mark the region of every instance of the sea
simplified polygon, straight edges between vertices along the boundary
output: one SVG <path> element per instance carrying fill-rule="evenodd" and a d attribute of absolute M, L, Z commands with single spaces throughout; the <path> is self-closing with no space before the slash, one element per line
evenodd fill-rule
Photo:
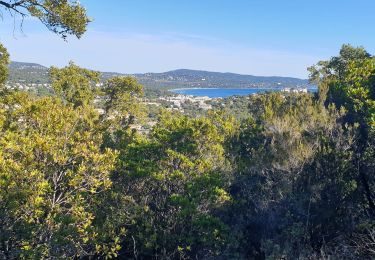
<path fill-rule="evenodd" d="M 175 89 L 169 90 L 172 92 L 178 94 L 196 96 L 206 96 L 212 98 L 223 98 L 233 96 L 246 96 L 251 94 L 271 92 L 280 91 L 283 89 L 281 88 L 185 88 L 181 89 Z M 307 88 L 308 92 L 317 92 L 317 88 L 315 87 L 311 87 Z"/>

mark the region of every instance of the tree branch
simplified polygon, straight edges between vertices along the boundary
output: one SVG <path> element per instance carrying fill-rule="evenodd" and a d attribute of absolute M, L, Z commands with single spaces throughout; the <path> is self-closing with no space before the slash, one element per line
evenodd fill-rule
<path fill-rule="evenodd" d="M 12 4 L 8 3 L 9 2 L 0 1 L 0 5 L 2 5 L 10 9 L 14 9 L 19 6 L 23 6 L 21 5 L 23 4 L 28 1 L 26 0 L 22 0 L 17 2 L 16 2 Z"/>
<path fill-rule="evenodd" d="M 0 5 L 2 5 L 9 10 L 13 10 L 15 12 L 19 14 L 23 17 L 27 16 L 26 15 L 26 13 L 24 13 L 17 9 L 17 7 L 21 7 L 26 8 L 26 7 L 22 5 L 28 0 L 22 0 L 17 2 L 16 2 L 12 4 L 8 3 L 9 2 L 0 1 Z"/>

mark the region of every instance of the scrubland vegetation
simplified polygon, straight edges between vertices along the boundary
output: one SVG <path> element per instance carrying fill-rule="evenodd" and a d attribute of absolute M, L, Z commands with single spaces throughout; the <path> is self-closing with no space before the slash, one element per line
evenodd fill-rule
<path fill-rule="evenodd" d="M 99 73 L 81 68 L 71 62 L 66 68 L 50 68 L 53 95 L 41 97 L 30 93 L 5 88 L 9 58 L 5 48 L 0 46 L 0 222 L 0 259 L 118 258 L 123 259 L 373 259 L 375 255 L 375 58 L 363 49 L 344 45 L 339 55 L 310 68 L 311 78 L 320 88 L 317 94 L 292 94 L 272 93 L 255 95 L 241 101 L 241 108 L 214 109 L 202 115 L 189 116 L 176 112 L 162 110 L 158 112 L 157 124 L 146 134 L 141 134 L 132 128 L 133 123 L 147 120 L 147 114 L 139 99 L 142 95 L 142 86 L 132 77 L 114 77 L 98 87 Z M 70 24 L 71 19 L 65 25 L 72 30 L 55 31 L 81 35 L 84 28 Z M 73 12 L 68 6 L 58 8 L 61 14 Z M 32 13 L 44 17 L 37 9 L 29 8 Z M 53 19 L 47 15 L 46 23 Z M 33 3 L 39 1 L 19 1 Z"/>

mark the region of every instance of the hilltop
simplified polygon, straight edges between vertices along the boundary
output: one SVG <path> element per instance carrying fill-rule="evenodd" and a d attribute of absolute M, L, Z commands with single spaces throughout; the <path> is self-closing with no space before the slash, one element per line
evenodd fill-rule
<path fill-rule="evenodd" d="M 33 83 L 40 84 L 49 83 L 48 70 L 48 68 L 39 64 L 34 63 L 18 62 L 11 62 L 9 66 L 9 82 L 14 83 Z"/>
<path fill-rule="evenodd" d="M 242 74 L 229 73 L 213 72 L 196 70 L 181 69 L 160 73 L 156 73 L 134 74 L 145 86 L 152 85 L 162 87 L 211 87 L 234 88 L 262 87 L 289 86 L 304 86 L 309 84 L 307 80 L 289 77 L 265 76 L 242 75 Z"/>

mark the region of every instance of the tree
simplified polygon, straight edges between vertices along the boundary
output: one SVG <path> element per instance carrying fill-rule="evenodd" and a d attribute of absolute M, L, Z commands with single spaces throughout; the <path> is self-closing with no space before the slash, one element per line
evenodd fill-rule
<path fill-rule="evenodd" d="M 9 60 L 9 55 L 6 48 L 1 44 L 0 45 L 0 86 L 1 88 L 6 81 L 8 76 L 8 66 L 10 61 Z"/>
<path fill-rule="evenodd" d="M 351 216 L 347 216 L 344 212 L 361 211 L 355 198 L 358 194 L 353 152 L 355 148 L 355 129 L 341 125 L 343 111 L 339 111 L 332 105 L 326 108 L 307 94 L 288 95 L 277 93 L 271 93 L 253 97 L 249 106 L 251 117 L 243 120 L 238 132 L 233 138 L 228 148 L 235 167 L 235 179 L 230 189 L 234 203 L 221 215 L 225 223 L 231 227 L 233 240 L 229 245 L 229 257 L 256 258 L 278 258 L 282 256 L 286 258 L 319 258 L 325 244 L 330 242 L 330 250 L 339 245 L 336 241 L 352 231 L 349 227 L 353 220 Z"/>
<path fill-rule="evenodd" d="M 92 105 L 95 97 L 99 95 L 99 91 L 98 86 L 100 78 L 100 73 L 96 72 L 86 69 L 81 68 L 72 62 L 70 62 L 68 66 L 60 69 L 55 67 L 50 67 L 50 75 L 52 83 L 52 87 L 57 95 L 63 100 L 74 105 L 75 107 L 87 105 Z"/>
<path fill-rule="evenodd" d="M 55 96 L 39 98 L 25 92 L 12 90 L 1 93 L 0 110 L 0 258 L 9 259 L 45 259 L 78 258 L 88 256 L 114 257 L 120 249 L 120 237 L 125 234 L 122 223 L 117 223 L 109 213 L 113 213 L 111 205 L 107 205 L 105 199 L 112 196 L 111 187 L 112 183 L 110 174 L 116 165 L 117 152 L 103 145 L 108 125 L 99 114 L 93 99 L 102 93 L 98 89 L 99 73 L 84 69 L 70 63 L 67 67 L 60 69 L 52 67 L 50 71 Z M 0 1 L 0 6 L 9 10 L 12 15 L 19 14 L 23 18 L 28 14 L 38 18 L 51 30 L 65 39 L 71 33 L 79 38 L 84 33 L 89 20 L 84 9 L 78 2 L 60 1 L 21 1 Z M 0 86 L 6 81 L 9 58 L 5 48 L 0 44 Z M 124 89 L 121 94 L 126 95 Z"/>
<path fill-rule="evenodd" d="M 116 152 L 108 149 L 102 150 L 100 146 L 102 142 L 102 135 L 97 129 L 99 122 L 99 115 L 90 107 L 73 108 L 70 104 L 64 105 L 61 100 L 54 97 L 34 99 L 23 93 L 14 93 L 5 97 L 1 102 L 0 169 L 0 258 L 70 258 L 104 253 L 109 254 L 113 252 L 104 250 L 111 246 L 104 247 L 100 239 L 106 235 L 94 209 L 99 201 L 99 195 L 111 187 L 110 173 L 114 167 Z"/>
<path fill-rule="evenodd" d="M 0 7 L 10 12 L 13 16 L 20 15 L 23 19 L 29 15 L 37 18 L 51 31 L 59 35 L 64 39 L 66 39 L 68 35 L 75 35 L 78 39 L 85 33 L 87 25 L 90 21 L 90 20 L 87 16 L 85 8 L 81 6 L 78 1 L 60 0 L 17 0 L 13 1 L 9 0 L 0 1 Z"/>
<path fill-rule="evenodd" d="M 183 115 L 163 113 L 157 125 L 150 134 L 150 138 L 139 137 L 125 147 L 120 150 L 119 164 L 113 177 L 114 187 L 118 192 L 131 195 L 137 208 L 137 213 L 133 219 L 134 224 L 128 226 L 128 235 L 123 244 L 123 254 L 130 257 L 149 258 L 155 258 L 159 256 L 166 259 L 177 258 L 200 258 L 217 256 L 224 245 L 228 229 L 215 215 L 215 211 L 230 200 L 227 191 L 230 178 L 230 166 L 225 159 L 223 145 L 224 139 L 219 122 L 205 118 L 194 119 Z"/>
<path fill-rule="evenodd" d="M 374 142 L 375 130 L 375 58 L 368 53 L 362 48 L 355 48 L 344 44 L 338 57 L 334 57 L 329 61 L 320 62 L 315 66 L 310 69 L 312 80 L 318 83 L 322 93 L 328 93 L 320 97 L 325 100 L 326 104 L 334 103 L 339 107 L 341 106 L 348 110 L 345 122 L 352 124 L 359 124 L 359 128 L 358 145 L 356 153 L 359 175 L 368 203 L 369 212 L 374 218 L 375 214 L 375 177 L 370 173 L 374 171 L 375 146 Z"/>
<path fill-rule="evenodd" d="M 102 89 L 105 95 L 106 100 L 104 105 L 107 113 L 112 109 L 113 110 L 127 111 L 132 108 L 128 106 L 130 102 L 135 101 L 130 99 L 143 94 L 143 86 L 138 83 L 134 77 L 115 77 L 108 80 L 104 85 Z"/>
<path fill-rule="evenodd" d="M 375 251 L 371 250 L 373 246 L 373 235 L 375 232 L 375 224 L 373 220 L 375 216 L 375 177 L 374 173 L 375 169 L 375 93 L 375 58 L 361 47 L 357 48 L 348 45 L 344 45 L 340 51 L 339 56 L 331 58 L 329 61 L 322 61 L 310 69 L 312 80 L 318 83 L 322 93 L 327 93 L 320 96 L 327 106 L 332 103 L 339 107 L 344 107 L 348 112 L 344 119 L 344 123 L 358 126 L 358 135 L 356 141 L 356 148 L 354 152 L 355 159 L 353 163 L 356 167 L 352 170 L 356 175 L 358 203 L 360 207 L 356 213 L 355 227 L 351 235 L 359 241 L 350 241 L 349 244 L 354 244 L 357 251 L 366 256 L 368 255 L 373 256 Z"/>
<path fill-rule="evenodd" d="M 139 99 L 143 94 L 143 86 L 137 82 L 137 80 L 133 77 L 114 77 L 105 82 L 101 90 L 101 94 L 104 101 L 103 108 L 104 106 L 104 115 L 106 120 L 110 120 L 112 125 L 115 126 L 115 120 L 120 128 L 125 129 L 129 127 L 135 120 L 137 116 L 141 117 L 143 113 L 142 108 L 140 104 Z"/>
<path fill-rule="evenodd" d="M 142 92 L 142 88 L 134 79 L 113 79 L 111 87 L 106 86 L 102 92 L 98 87 L 100 74 L 77 66 L 71 62 L 67 67 L 60 69 L 52 67 L 50 73 L 55 96 L 39 98 L 21 91 L 7 91 L 2 97 L 0 104 L 0 229 L 0 258 L 70 258 L 88 256 L 117 256 L 121 240 L 125 233 L 123 218 L 116 219 L 121 213 L 118 208 L 108 203 L 113 197 L 121 198 L 122 205 L 128 206 L 125 202 L 128 194 L 113 193 L 111 173 L 116 167 L 117 151 L 108 146 L 105 138 L 114 131 L 127 131 L 113 126 L 116 118 L 134 112 L 132 102 L 136 102 L 135 97 Z M 94 102 L 95 97 L 103 98 L 109 102 L 106 107 L 114 118 L 103 117 L 99 113 L 100 104 Z M 131 207 L 123 208 L 125 212 L 132 211 Z"/>
<path fill-rule="evenodd" d="M 340 51 L 339 56 L 333 57 L 327 61 L 320 61 L 314 66 L 309 67 L 308 70 L 310 73 L 310 81 L 319 85 L 319 95 L 321 102 L 326 102 L 328 103 L 333 101 L 333 99 L 337 102 L 341 95 L 340 91 L 335 91 L 330 82 L 336 79 L 343 79 L 347 72 L 349 64 L 353 61 L 358 61 L 370 58 L 371 56 L 365 49 L 361 47 L 355 48 L 349 45 L 343 45 Z"/>

